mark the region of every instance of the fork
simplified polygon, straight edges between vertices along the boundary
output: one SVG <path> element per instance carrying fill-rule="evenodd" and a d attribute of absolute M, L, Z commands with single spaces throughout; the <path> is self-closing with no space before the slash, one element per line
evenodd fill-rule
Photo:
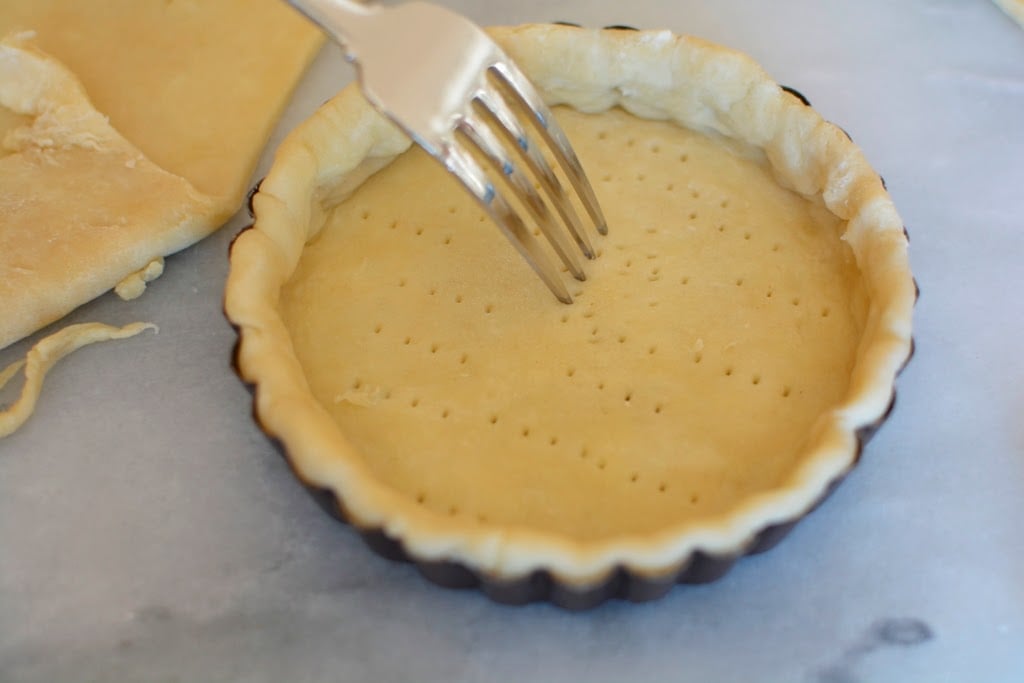
<path fill-rule="evenodd" d="M 366 99 L 461 182 L 560 301 L 572 304 L 572 297 L 557 268 L 520 213 L 476 160 L 482 157 L 494 176 L 504 178 L 504 187 L 545 236 L 566 270 L 580 282 L 586 278 L 578 253 L 592 260 L 596 254 L 572 201 L 544 154 L 544 148 L 557 161 L 596 230 L 604 236 L 608 228 L 590 183 L 568 139 L 531 83 L 484 31 L 464 17 L 442 7 L 422 1 L 391 7 L 361 4 L 352 0 L 287 0 L 294 7 L 319 26 L 344 50 L 347 60 L 355 64 L 358 80 Z M 559 223 L 530 178 L 537 180 L 560 219 Z M 517 160 L 524 162 L 531 176 L 524 172 Z"/>

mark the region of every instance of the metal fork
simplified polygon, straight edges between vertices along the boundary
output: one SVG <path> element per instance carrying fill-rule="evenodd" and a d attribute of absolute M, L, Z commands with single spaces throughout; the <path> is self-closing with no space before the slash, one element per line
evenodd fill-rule
<path fill-rule="evenodd" d="M 591 186 L 565 134 L 531 83 L 484 31 L 464 17 L 442 7 L 418 1 L 393 7 L 360 4 L 351 0 L 287 0 L 293 6 L 318 25 L 344 49 L 347 59 L 355 64 L 359 82 L 366 99 L 451 172 L 474 197 L 560 301 L 572 304 L 572 297 L 557 268 L 518 211 L 475 160 L 480 155 L 546 237 L 567 270 L 580 281 L 586 278 L 577 251 L 591 260 L 596 254 L 571 200 L 548 161 L 534 131 L 558 163 L 600 235 L 608 233 L 606 223 Z M 531 180 L 531 176 L 539 182 L 561 221 L 557 220 Z M 531 175 L 524 173 L 516 160 L 523 160 Z"/>

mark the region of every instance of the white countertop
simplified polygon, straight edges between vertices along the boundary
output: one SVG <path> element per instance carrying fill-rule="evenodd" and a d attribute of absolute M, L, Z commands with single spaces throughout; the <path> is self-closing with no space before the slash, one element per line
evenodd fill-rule
<path fill-rule="evenodd" d="M 917 355 L 900 379 L 898 406 L 853 473 L 829 501 L 770 553 L 743 560 L 723 579 L 707 586 L 678 586 L 666 598 L 640 606 L 616 601 L 582 614 L 543 605 L 513 608 L 492 604 L 477 592 L 438 589 L 412 569 L 374 556 L 353 532 L 321 513 L 250 418 L 250 395 L 228 365 L 235 336 L 220 311 L 228 242 L 247 220 L 242 214 L 215 236 L 167 261 L 167 273 L 131 304 L 106 295 L 63 321 L 156 322 L 161 332 L 87 348 L 59 364 L 49 376 L 35 416 L 15 435 L 0 441 L 0 681 L 544 681 L 1011 682 L 1024 680 L 1024 267 L 1024 31 L 984 0 L 823 1 L 572 0 L 493 3 L 453 0 L 446 3 L 482 23 L 570 20 L 590 26 L 626 24 L 699 35 L 745 51 L 848 131 L 884 177 L 911 234 L 911 260 L 923 294 L 916 310 Z M 326 49 L 307 77 L 270 147 L 352 75 L 335 49 Z M 0 351 L 0 368 L 24 353 L 31 339 Z"/>

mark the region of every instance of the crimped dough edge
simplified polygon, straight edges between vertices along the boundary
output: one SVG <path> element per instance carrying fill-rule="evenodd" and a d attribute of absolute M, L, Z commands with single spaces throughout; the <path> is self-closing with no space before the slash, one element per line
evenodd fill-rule
<path fill-rule="evenodd" d="M 763 149 L 781 185 L 807 196 L 820 196 L 829 210 L 849 223 L 843 236 L 853 251 L 871 303 L 848 392 L 840 404 L 820 418 L 799 466 L 777 490 L 756 495 L 718 519 L 682 523 L 650 534 L 582 541 L 530 528 L 479 524 L 433 514 L 373 477 L 343 433 L 312 396 L 277 308 L 280 290 L 294 270 L 305 243 L 322 227 L 327 208 L 340 202 L 365 179 L 410 146 L 409 140 L 372 110 L 352 85 L 334 97 L 286 139 L 253 201 L 257 222 L 234 242 L 225 297 L 225 311 L 240 333 L 237 364 L 242 379 L 256 385 L 255 413 L 264 431 L 283 442 L 296 474 L 309 486 L 333 491 L 356 527 L 384 531 L 417 560 L 459 562 L 496 581 L 511 581 L 542 569 L 575 590 L 596 586 L 620 566 L 643 577 L 667 577 L 679 572 L 698 551 L 715 555 L 745 554 L 760 530 L 801 518 L 856 464 L 860 446 L 858 434 L 883 420 L 891 404 L 896 376 L 912 352 L 911 325 L 915 293 L 903 224 L 879 177 L 848 137 L 774 82 L 768 74 L 746 55 L 702 40 L 661 31 L 599 31 L 546 24 L 491 29 L 493 36 L 539 87 L 549 105 L 564 104 L 589 113 L 618 106 L 640 117 L 671 120 L 685 127 L 724 135 Z"/>

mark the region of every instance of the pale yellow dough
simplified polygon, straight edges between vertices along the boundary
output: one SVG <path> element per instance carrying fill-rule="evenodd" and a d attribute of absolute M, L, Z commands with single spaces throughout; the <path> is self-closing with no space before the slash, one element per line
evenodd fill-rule
<path fill-rule="evenodd" d="M 416 560 L 457 562 L 496 582 L 519 579 L 542 570 L 576 591 L 595 586 L 622 567 L 646 577 L 678 577 L 698 551 L 722 558 L 744 554 L 762 530 L 798 520 L 855 464 L 859 432 L 877 425 L 891 404 L 895 375 L 908 358 L 914 291 L 902 224 L 879 178 L 843 132 L 781 88 L 746 56 L 700 40 L 661 32 L 596 31 L 552 26 L 523 26 L 493 32 L 552 104 L 573 107 L 560 112 L 607 213 L 610 230 L 584 284 L 572 283 L 576 304 L 561 305 L 455 185 L 384 121 L 352 89 L 341 93 L 288 138 L 255 199 L 256 225 L 235 242 L 224 308 L 240 331 L 238 369 L 255 387 L 256 414 L 265 431 L 282 441 L 297 475 L 310 486 L 334 491 L 353 524 L 394 538 Z"/>
<path fill-rule="evenodd" d="M 117 0 L 101 3 L 66 0 L 7 0 L 0 9 L 0 71 L 0 335 L 0 349 L 37 330 L 112 288 L 124 299 L 136 298 L 163 270 L 163 256 L 178 251 L 216 230 L 239 207 L 255 163 L 296 82 L 323 40 L 318 31 L 278 0 Z M 4 415 L 7 433 L 23 422 L 33 408 L 44 371 L 26 381 L 25 397 L 17 403 L 17 416 Z M 96 340 L 93 328 L 71 327 L 60 333 L 65 340 L 80 334 L 82 344 Z M 36 355 L 52 336 L 28 352 Z"/>
<path fill-rule="evenodd" d="M 111 125 L 157 166 L 189 180 L 200 192 L 223 200 L 227 214 L 234 210 L 246 189 L 249 177 L 269 134 L 298 79 L 322 43 L 322 34 L 281 0 L 106 0 L 97 3 L 78 0 L 4 0 L 0 5 L 0 36 L 13 31 L 33 30 L 39 46 L 69 68 L 81 82 L 96 108 L 109 118 Z"/>
<path fill-rule="evenodd" d="M 7 153 L 0 158 L 0 299 L 5 303 L 0 324 L 0 348 L 62 317 L 75 307 L 107 291 L 132 272 L 142 269 L 156 256 L 173 252 L 209 233 L 226 216 L 226 205 L 196 191 L 188 181 L 159 168 L 108 124 L 106 117 L 92 107 L 78 81 L 62 65 L 18 39 L 0 42 L 0 106 L 26 118 L 28 123 L 8 130 L 2 144 Z"/>
<path fill-rule="evenodd" d="M 150 261 L 144 268 L 129 275 L 118 283 L 115 287 L 115 293 L 123 300 L 128 301 L 137 298 L 143 294 L 148 284 L 163 274 L 165 263 L 163 257 L 157 257 Z"/>
<path fill-rule="evenodd" d="M 99 342 L 132 337 L 146 330 L 156 331 L 156 327 L 148 323 L 133 323 L 120 328 L 97 323 L 84 323 L 68 326 L 41 340 L 28 352 L 25 359 L 13 363 L 0 372 L 0 390 L 20 371 L 24 369 L 24 383 L 18 398 L 7 408 L 0 411 L 0 438 L 8 436 L 24 424 L 32 414 L 41 391 L 44 377 L 58 361 L 84 346 Z"/>
<path fill-rule="evenodd" d="M 847 388 L 867 309 L 851 252 L 840 238 L 843 225 L 822 206 L 779 187 L 764 163 L 741 158 L 709 138 L 663 122 L 643 121 L 617 110 L 591 116 L 564 109 L 557 112 L 586 168 L 595 170 L 596 189 L 611 228 L 571 307 L 556 302 L 460 187 L 419 150 L 411 151 L 369 180 L 333 213 L 282 294 L 282 314 L 312 390 L 380 479 L 436 513 L 538 528 L 588 540 L 652 531 L 684 520 L 718 515 L 787 478 L 819 414 L 838 403 Z"/>
<path fill-rule="evenodd" d="M 0 4 L 0 51 L 0 298 L 5 304 L 0 320 L 0 349 L 125 281 L 119 291 L 136 296 L 157 273 L 149 264 L 214 232 L 239 207 L 256 160 L 294 85 L 322 42 L 318 32 L 278 0 L 211 0 L 207 2 L 140 0 L 88 3 L 65 0 L 13 0 Z"/>

